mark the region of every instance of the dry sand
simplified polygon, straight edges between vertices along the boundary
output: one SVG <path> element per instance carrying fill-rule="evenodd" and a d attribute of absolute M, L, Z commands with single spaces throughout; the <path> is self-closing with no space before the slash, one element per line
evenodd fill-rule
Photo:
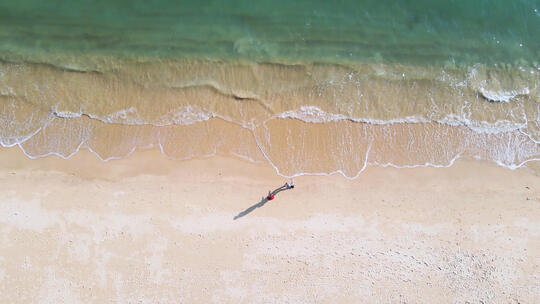
<path fill-rule="evenodd" d="M 18 149 L 0 149 L 0 303 L 397 303 L 535 303 L 540 297 L 540 177 L 523 170 L 512 171 L 481 162 L 461 161 L 446 169 L 424 168 L 409 169 L 369 168 L 356 180 L 349 181 L 340 176 L 296 178 L 296 189 L 279 193 L 275 199 L 235 220 L 235 216 L 259 202 L 267 191 L 281 186 L 286 180 L 277 176 L 269 166 L 221 157 L 201 160 L 175 161 L 165 159 L 156 151 L 137 152 L 125 160 L 102 162 L 85 150 L 68 160 L 52 157 L 36 160 L 27 159 Z"/>

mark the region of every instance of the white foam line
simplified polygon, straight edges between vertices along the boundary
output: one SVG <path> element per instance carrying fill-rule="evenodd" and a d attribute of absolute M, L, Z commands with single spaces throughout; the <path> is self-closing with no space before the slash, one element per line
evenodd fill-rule
<path fill-rule="evenodd" d="M 286 175 L 282 173 L 279 168 L 275 165 L 264 151 L 255 134 L 253 134 L 255 142 L 263 156 L 272 167 L 275 171 L 277 175 L 287 178 L 292 178 L 302 176 L 330 176 L 336 174 L 341 174 L 345 179 L 352 180 L 356 178 L 365 170 L 367 166 L 367 161 L 371 149 L 372 143 L 371 141 L 366 152 L 366 156 L 363 167 L 360 170 L 354 177 L 348 177 L 342 170 L 338 170 L 327 173 L 322 172 L 316 173 L 304 172 L 291 175 Z M 263 123 L 265 127 L 267 126 Z"/>
<path fill-rule="evenodd" d="M 487 90 L 484 88 L 480 88 L 480 92 L 483 96 L 485 98 L 493 102 L 501 102 L 505 103 L 510 101 L 517 96 L 522 95 L 526 95 L 530 94 L 530 92 L 529 88 L 525 88 L 521 90 L 499 91 L 491 91 Z"/>
<path fill-rule="evenodd" d="M 284 112 L 266 119 L 263 123 L 275 119 L 297 119 L 309 123 L 323 123 L 341 121 L 350 121 L 360 123 L 365 123 L 375 125 L 388 125 L 404 123 L 410 124 L 415 123 L 437 123 L 443 125 L 454 126 L 464 126 L 477 133 L 484 134 L 494 134 L 514 131 L 527 126 L 527 117 L 524 115 L 522 123 L 515 123 L 508 120 L 500 121 L 493 123 L 482 121 L 473 121 L 469 119 L 455 115 L 446 115 L 444 118 L 437 120 L 428 119 L 422 116 L 412 116 L 396 119 L 382 120 L 350 117 L 345 115 L 328 113 L 314 106 L 302 106 L 298 109 Z"/>
<path fill-rule="evenodd" d="M 40 155 L 36 155 L 34 156 L 27 153 L 20 143 L 17 144 L 20 149 L 23 153 L 25 155 L 31 159 L 38 159 L 53 155 L 54 155 L 63 159 L 68 159 L 70 158 L 77 153 L 85 142 L 86 141 L 81 141 L 81 142 L 73 152 L 66 156 L 63 155 L 57 152 L 49 152 L 45 154 Z"/>
<path fill-rule="evenodd" d="M 247 156 L 242 155 L 235 152 L 229 152 L 229 154 L 241 159 L 244 160 L 248 161 L 252 163 L 258 163 L 258 162 L 251 158 Z"/>
<path fill-rule="evenodd" d="M 423 168 L 427 167 L 442 168 L 447 168 L 452 167 L 456 160 L 461 159 L 461 153 L 458 153 L 455 157 L 451 159 L 447 165 L 442 165 L 434 164 L 427 162 L 423 164 L 411 165 L 396 165 L 390 162 L 382 164 L 377 162 L 370 162 L 370 165 L 378 166 L 384 168 L 389 167 L 398 168 L 396 169 L 415 168 Z"/>
<path fill-rule="evenodd" d="M 366 153 L 365 161 L 363 167 L 358 171 L 356 175 L 350 177 L 341 170 L 337 170 L 327 173 L 311 173 L 307 172 L 303 173 L 298 173 L 291 176 L 288 176 L 280 173 L 278 168 L 272 164 L 277 174 L 283 177 L 288 178 L 292 178 L 300 176 L 330 176 L 336 174 L 342 175 L 345 179 L 349 180 L 353 180 L 359 177 L 362 172 L 366 169 L 368 165 L 378 166 L 383 168 L 387 167 L 391 167 L 399 169 L 412 168 L 434 167 L 435 168 L 448 168 L 452 166 L 456 160 L 461 158 L 460 154 L 456 155 L 450 162 L 448 165 L 440 165 L 428 163 L 416 165 L 404 165 L 400 166 L 390 163 L 381 164 L 376 162 L 368 162 L 370 149 L 371 149 L 371 143 Z"/>
<path fill-rule="evenodd" d="M 104 118 L 95 115 L 82 112 L 78 113 L 67 112 L 63 112 L 55 110 L 51 110 L 51 116 L 61 119 L 67 119 L 78 118 L 85 116 L 91 119 L 99 121 L 106 124 L 114 124 L 132 126 L 148 126 L 161 127 L 178 125 L 181 126 L 186 126 L 207 121 L 213 118 L 221 119 L 227 122 L 232 123 L 252 131 L 255 127 L 252 122 L 239 122 L 232 119 L 232 118 L 213 113 L 204 112 L 205 117 L 198 120 L 193 120 L 188 123 L 177 123 L 173 122 L 163 123 L 142 122 L 139 117 L 136 121 L 119 121 L 117 122 L 110 118 L 118 116 L 125 112 L 131 112 L 136 113 L 136 108 L 129 108 L 129 109 L 116 112 L 108 115 Z"/>
<path fill-rule="evenodd" d="M 384 168 L 391 167 L 398 169 L 411 168 L 422 168 L 426 167 L 441 168 L 448 168 L 454 165 L 454 162 L 462 158 L 461 153 L 459 153 L 446 165 L 440 165 L 431 163 L 427 163 L 415 165 L 398 165 L 391 163 L 387 163 L 369 162 L 369 155 L 372 144 L 371 142 L 367 149 L 363 166 L 354 176 L 350 177 L 340 169 L 326 173 L 324 172 L 305 172 L 288 175 L 283 174 L 280 170 L 270 159 L 265 152 L 260 150 L 264 157 L 271 166 L 275 170 L 276 174 L 285 178 L 292 178 L 302 176 L 331 176 L 337 174 L 341 175 L 348 180 L 353 180 L 359 177 L 362 172 L 369 166 L 376 166 Z M 66 156 L 56 152 L 51 152 L 41 155 L 34 156 L 28 154 L 20 144 L 18 145 L 24 155 L 31 159 L 37 159 L 49 156 L 54 155 L 63 159 L 68 159 L 80 151 L 80 150 L 87 141 L 82 141 L 75 150 L 75 151 Z M 161 154 L 168 159 L 181 161 L 190 160 L 197 158 L 210 158 L 216 156 L 217 152 L 216 147 L 212 153 L 193 157 L 179 158 L 172 157 L 165 152 L 160 142 L 158 144 Z M 518 164 L 505 164 L 500 161 L 494 160 L 488 160 L 498 165 L 498 166 L 513 170 L 520 168 L 529 162 L 540 161 L 540 158 L 533 158 L 524 161 Z M 85 146 L 88 150 L 102 161 L 107 162 L 111 160 L 124 159 L 128 157 L 138 149 L 134 146 L 125 156 L 121 157 L 115 156 L 107 158 L 103 158 L 88 146 Z M 231 154 L 241 159 L 256 163 L 254 160 L 232 152 Z M 260 144 L 256 142 L 260 149 Z"/>
<path fill-rule="evenodd" d="M 287 111 L 269 118 L 265 122 L 276 118 L 285 119 L 297 119 L 309 123 L 323 123 L 339 121 L 348 121 L 381 125 L 403 123 L 427 123 L 431 121 L 421 116 L 410 116 L 403 118 L 386 120 L 382 120 L 362 118 L 358 118 L 342 115 L 344 114 L 335 114 L 326 112 L 315 106 L 302 106 L 296 110 Z"/>
<path fill-rule="evenodd" d="M 157 144 L 162 155 L 166 158 L 170 160 L 180 161 L 191 160 L 195 158 L 209 158 L 213 157 L 217 155 L 217 149 L 215 146 L 213 152 L 208 154 L 194 156 L 182 158 L 179 158 L 171 156 L 165 152 L 163 146 L 160 141 L 161 141 L 159 136 L 158 139 L 158 144 Z"/>
<path fill-rule="evenodd" d="M 8 148 L 13 147 L 17 145 L 21 144 L 25 142 L 34 136 L 42 130 L 52 121 L 53 117 L 54 116 L 49 116 L 45 122 L 44 125 L 38 128 L 33 132 L 28 135 L 23 137 L 22 140 L 18 140 L 12 144 L 4 144 L 3 141 L 0 141 L 0 145 L 3 147 L 7 147 Z"/>
<path fill-rule="evenodd" d="M 514 170 L 518 169 L 526 164 L 526 163 L 536 161 L 540 161 L 540 158 L 535 158 L 527 160 L 526 160 L 519 164 L 515 165 L 511 164 L 512 165 L 507 165 L 499 161 L 493 160 L 491 160 L 491 161 L 502 167 L 512 170 Z"/>
<path fill-rule="evenodd" d="M 540 140 L 536 140 L 530 135 L 532 134 L 527 133 L 522 130 L 522 129 L 521 127 L 518 131 L 530 139 L 530 140 L 536 144 L 540 144 Z"/>
<path fill-rule="evenodd" d="M 372 141 L 368 147 L 363 166 L 354 176 L 350 177 L 341 170 L 337 170 L 326 173 L 324 172 L 305 172 L 288 175 L 283 174 L 267 155 L 254 132 L 256 127 L 262 127 L 266 128 L 266 122 L 281 117 L 274 116 L 263 121 L 261 125 L 248 127 L 244 124 L 236 122 L 228 118 L 217 115 L 213 115 L 211 118 L 221 119 L 244 128 L 250 130 L 252 135 L 259 150 L 263 156 L 279 176 L 287 178 L 292 178 L 300 176 L 330 176 L 335 174 L 339 174 L 349 180 L 355 179 L 370 165 L 382 167 L 407 168 L 429 167 L 440 168 L 446 168 L 452 166 L 456 160 L 462 158 L 460 153 L 453 158 L 448 165 L 441 165 L 429 163 L 414 165 L 396 165 L 392 163 L 385 163 L 369 162 L 369 154 L 371 149 Z M 41 155 L 29 155 L 22 146 L 23 143 L 44 129 L 53 119 L 49 119 L 43 126 L 24 138 L 24 140 L 10 145 L 1 145 L 5 147 L 12 147 L 17 145 L 25 155 L 31 159 L 43 158 L 52 155 L 58 156 L 63 159 L 69 159 L 79 151 L 87 142 L 84 139 L 71 154 L 65 156 L 57 152 L 51 152 Z M 213 152 L 207 154 L 182 158 L 176 158 L 169 155 L 165 152 L 159 136 L 158 137 L 158 146 L 162 155 L 171 160 L 190 160 L 194 158 L 210 158 L 217 155 L 217 147 L 215 147 Z M 84 146 L 102 161 L 107 161 L 127 158 L 138 149 L 135 145 L 125 156 L 115 156 L 104 158 L 95 151 L 88 145 Z M 487 160 L 493 162 L 502 167 L 514 170 L 519 168 L 529 162 L 536 161 L 540 161 L 540 158 L 533 158 L 520 163 L 507 165 L 497 160 Z M 231 151 L 230 154 L 241 159 L 255 163 L 253 159 Z M 516 129 L 536 143 L 539 143 L 530 137 L 531 136 L 520 129 Z M 406 120 L 401 123 L 424 123 Z M 155 144 L 151 144 L 146 148 L 152 148 Z M 500 132 L 510 132 L 508 130 Z M 394 123 L 400 123 L 396 121 Z"/>
<path fill-rule="evenodd" d="M 294 174 L 296 175 L 290 177 L 282 175 L 283 174 L 278 173 L 278 174 L 287 178 L 291 178 L 299 176 L 310 176 L 308 175 L 314 176 L 318 175 L 323 176 L 330 176 L 335 174 L 339 174 L 343 176 L 345 179 L 349 180 L 353 180 L 359 177 L 362 172 L 367 168 L 370 150 L 371 150 L 372 142 L 370 142 L 370 144 L 367 149 L 365 158 L 364 163 L 362 167 L 357 173 L 357 174 L 351 177 L 347 176 L 342 170 L 339 170 L 333 171 L 329 173 L 306 173 Z"/>
<path fill-rule="evenodd" d="M 101 161 L 107 162 L 111 160 L 115 160 L 124 159 L 128 157 L 132 154 L 137 150 L 137 147 L 135 146 L 124 156 L 112 156 L 107 158 L 103 158 L 88 145 L 85 147 L 92 153 L 96 155 Z"/>
<path fill-rule="evenodd" d="M 519 123 L 506 120 L 493 123 L 482 121 L 473 121 L 469 119 L 455 115 L 448 115 L 441 119 L 437 120 L 428 119 L 423 116 L 408 116 L 408 117 L 384 120 L 354 117 L 346 116 L 342 114 L 335 114 L 326 112 L 315 106 L 302 106 L 296 110 L 285 111 L 280 114 L 270 116 L 262 122 L 258 124 L 255 122 L 236 121 L 231 118 L 214 113 L 202 111 L 204 115 L 197 120 L 192 120 L 187 123 L 177 123 L 173 122 L 165 123 L 156 123 L 142 122 L 139 117 L 139 122 L 127 121 L 115 122 L 108 117 L 117 116 L 118 113 L 127 111 L 136 113 L 136 109 L 132 108 L 111 114 L 104 118 L 85 113 L 75 113 L 67 115 L 62 115 L 57 110 L 52 111 L 52 115 L 61 118 L 69 119 L 84 116 L 94 119 L 107 124 L 120 124 L 133 126 L 146 125 L 160 127 L 179 125 L 183 126 L 190 125 L 216 118 L 239 126 L 249 130 L 253 130 L 269 121 L 276 119 L 297 119 L 307 123 L 322 123 L 342 121 L 347 121 L 377 125 L 388 125 L 404 123 L 410 124 L 417 123 L 437 123 L 442 125 L 455 126 L 464 126 L 477 133 L 484 134 L 495 134 L 518 130 L 527 126 L 527 119 L 524 115 L 523 122 Z"/>
<path fill-rule="evenodd" d="M 42 126 L 35 131 L 28 135 L 24 137 L 20 140 L 15 140 L 14 143 L 10 144 L 6 144 L 2 141 L 0 141 L 0 145 L 3 147 L 9 148 L 23 143 L 38 133 L 42 130 Z M 14 137 L 9 137 L 6 139 L 10 139 Z"/>

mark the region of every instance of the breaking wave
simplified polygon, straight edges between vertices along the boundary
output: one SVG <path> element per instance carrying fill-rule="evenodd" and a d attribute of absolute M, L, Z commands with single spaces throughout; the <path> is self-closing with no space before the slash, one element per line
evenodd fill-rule
<path fill-rule="evenodd" d="M 168 157 L 179 159 L 228 155 L 255 162 L 268 162 L 283 176 L 338 173 L 353 179 L 368 166 L 416 167 L 421 166 L 447 167 L 453 164 L 457 158 L 487 159 L 511 170 L 540 159 L 540 113 L 538 68 L 476 66 L 471 68 L 447 67 L 443 69 L 395 65 L 369 64 L 350 66 L 322 65 L 284 65 L 231 62 L 178 61 L 154 63 L 134 63 L 90 73 L 48 65 L 24 63 L 0 63 L 0 144 L 5 147 L 18 145 L 27 156 L 34 158 L 52 155 L 68 158 L 81 149 L 89 149 L 104 161 L 126 157 L 136 150 L 158 148 Z"/>

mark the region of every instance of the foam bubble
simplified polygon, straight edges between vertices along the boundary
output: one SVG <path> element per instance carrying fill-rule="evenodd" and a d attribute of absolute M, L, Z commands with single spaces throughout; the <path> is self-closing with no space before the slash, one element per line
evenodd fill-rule
<path fill-rule="evenodd" d="M 54 115 L 59 118 L 78 118 L 82 116 L 83 114 L 80 112 L 62 111 L 57 110 L 53 110 L 52 113 Z"/>
<path fill-rule="evenodd" d="M 188 125 L 208 120 L 214 116 L 213 114 L 203 110 L 196 106 L 184 106 L 173 112 L 163 117 L 163 121 L 172 123 L 178 125 Z"/>
<path fill-rule="evenodd" d="M 283 119 L 289 118 L 293 118 L 302 120 L 306 122 L 313 123 L 321 123 L 333 121 L 344 120 L 348 119 L 346 116 L 338 114 L 333 114 L 325 112 L 317 107 L 313 106 L 301 106 L 298 110 L 294 111 L 287 111 L 282 113 L 277 116 Z"/>
<path fill-rule="evenodd" d="M 134 107 L 130 107 L 130 108 L 124 110 L 120 110 L 116 112 L 110 114 L 106 116 L 102 119 L 104 122 L 112 122 L 116 123 L 122 121 L 135 123 L 133 124 L 139 124 L 143 121 L 142 120 L 138 114 L 136 109 Z"/>

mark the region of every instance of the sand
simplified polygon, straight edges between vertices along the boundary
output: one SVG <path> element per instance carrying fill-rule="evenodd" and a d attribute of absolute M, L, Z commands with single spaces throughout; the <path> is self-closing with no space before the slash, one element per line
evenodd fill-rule
<path fill-rule="evenodd" d="M 526 170 L 513 171 L 477 161 L 459 161 L 449 169 L 424 168 L 404 169 L 370 167 L 355 180 L 349 181 L 340 176 L 312 176 L 295 178 L 296 189 L 280 192 L 274 200 L 251 210 L 267 192 L 285 183 L 269 166 L 223 157 L 185 161 L 167 160 L 156 151 L 136 152 L 127 159 L 101 162 L 89 152 L 81 151 L 69 160 L 52 157 L 30 161 L 16 148 L 0 149 L 0 291 L 2 303 L 388 303 L 534 303 L 540 295 L 540 178 Z M 246 210 L 250 212 L 234 220 L 235 216 Z"/>

